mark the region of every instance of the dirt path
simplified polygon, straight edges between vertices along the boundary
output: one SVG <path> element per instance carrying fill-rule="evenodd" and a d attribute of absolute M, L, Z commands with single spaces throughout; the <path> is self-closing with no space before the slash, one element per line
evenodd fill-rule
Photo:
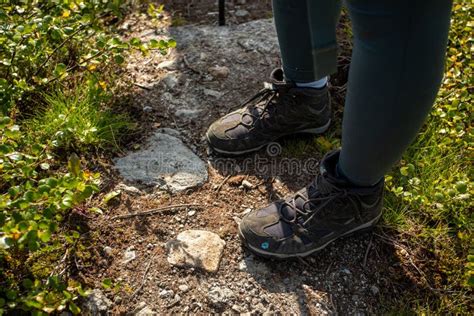
<path fill-rule="evenodd" d="M 303 260 L 275 261 L 258 259 L 242 249 L 236 233 L 237 221 L 250 210 L 261 208 L 274 199 L 293 192 L 306 184 L 315 175 L 303 170 L 288 170 L 281 165 L 291 157 L 300 167 L 322 156 L 325 143 L 311 138 L 282 140 L 283 152 L 278 155 L 270 155 L 264 150 L 254 155 L 235 159 L 209 157 L 203 135 L 209 124 L 258 90 L 272 69 L 279 66 L 278 48 L 271 20 L 258 20 L 223 28 L 215 26 L 186 26 L 166 30 L 178 43 L 178 47 L 168 56 L 153 54 L 145 58 L 138 56 L 128 66 L 128 75 L 136 84 L 133 106 L 150 126 L 170 128 L 178 132 L 178 137 L 208 165 L 208 181 L 202 186 L 174 194 L 138 183 L 126 183 L 139 189 L 124 187 L 117 171 L 109 184 L 110 189 L 121 189 L 121 195 L 115 199 L 107 213 L 88 222 L 97 244 L 92 247 L 95 253 L 87 268 L 80 271 L 81 276 L 97 289 L 101 289 L 103 279 L 111 279 L 115 289 L 102 290 L 110 300 L 106 305 L 114 313 L 148 313 L 203 312 L 307 314 L 317 315 L 324 314 L 372 314 L 382 311 L 384 302 L 390 302 L 415 285 L 410 280 L 410 272 L 404 270 L 398 258 L 399 249 L 392 245 L 380 230 L 358 236 L 352 236 L 336 242 L 320 252 Z M 218 272 L 210 273 L 194 268 L 180 268 L 168 264 L 165 244 L 187 229 L 199 229 L 217 233 L 226 243 Z M 344 80 L 347 70 L 343 61 L 340 73 L 332 79 L 332 91 L 335 98 L 336 122 L 328 134 L 338 136 Z M 113 219 L 117 216 L 178 204 L 197 204 L 201 206 L 166 210 L 153 215 Z M 144 39 L 157 35 L 155 28 L 142 28 L 134 33 Z M 340 58 L 347 58 L 347 49 Z M 137 144 L 143 144 L 143 139 L 137 139 Z"/>

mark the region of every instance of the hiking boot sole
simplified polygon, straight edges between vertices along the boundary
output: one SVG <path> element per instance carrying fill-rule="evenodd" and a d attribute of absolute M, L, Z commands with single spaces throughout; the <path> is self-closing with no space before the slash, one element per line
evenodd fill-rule
<path fill-rule="evenodd" d="M 349 235 L 357 232 L 359 233 L 372 230 L 381 217 L 382 213 L 380 213 L 377 217 L 370 221 L 352 229 L 330 240 L 324 244 L 314 249 L 312 249 L 306 252 L 294 254 L 281 254 L 268 252 L 252 246 L 248 244 L 240 229 L 240 224 L 238 227 L 239 235 L 245 247 L 246 247 L 252 252 L 262 257 L 267 258 L 285 259 L 290 258 L 301 257 L 305 257 L 310 255 L 323 249 L 333 242 L 340 238 L 345 237 Z"/>
<path fill-rule="evenodd" d="M 286 134 L 280 136 L 273 139 L 262 145 L 253 148 L 240 151 L 227 151 L 216 148 L 210 145 L 209 135 L 206 132 L 206 137 L 210 148 L 214 151 L 220 154 L 231 156 L 236 156 L 245 154 L 257 151 L 261 149 L 280 138 L 291 135 L 303 133 L 314 134 L 319 134 L 323 133 L 329 129 L 331 122 L 331 119 L 324 125 L 320 127 L 300 130 Z"/>

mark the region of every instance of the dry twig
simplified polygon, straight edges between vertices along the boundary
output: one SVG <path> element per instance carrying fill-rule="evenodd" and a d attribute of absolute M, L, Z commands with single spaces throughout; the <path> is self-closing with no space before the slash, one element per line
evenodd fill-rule
<path fill-rule="evenodd" d="M 150 259 L 147 265 L 143 275 L 142 281 L 140 285 L 132 294 L 129 298 L 129 300 L 131 300 L 141 291 L 145 284 L 147 279 L 147 276 L 154 258 L 155 256 L 155 254 L 153 254 Z"/>
<path fill-rule="evenodd" d="M 370 252 L 371 246 L 372 246 L 373 234 L 371 234 L 371 237 L 368 245 L 366 250 L 363 262 L 363 267 L 366 267 L 367 260 L 369 252 Z"/>
<path fill-rule="evenodd" d="M 181 208 L 192 207 L 201 208 L 205 207 L 203 205 L 195 204 L 178 204 L 174 205 L 171 205 L 142 212 L 137 213 L 133 213 L 124 215 L 120 215 L 114 216 L 111 218 L 112 220 L 117 219 L 125 219 L 140 216 L 144 216 L 153 215 L 159 213 L 163 211 L 171 210 Z"/>

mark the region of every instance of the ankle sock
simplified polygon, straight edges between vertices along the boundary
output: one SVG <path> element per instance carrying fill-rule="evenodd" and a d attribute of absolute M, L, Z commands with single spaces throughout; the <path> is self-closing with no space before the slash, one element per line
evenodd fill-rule
<path fill-rule="evenodd" d="M 303 83 L 298 83 L 297 81 L 296 85 L 297 87 L 306 88 L 314 88 L 318 89 L 322 88 L 326 86 L 328 81 L 328 77 L 327 76 L 315 81 Z"/>

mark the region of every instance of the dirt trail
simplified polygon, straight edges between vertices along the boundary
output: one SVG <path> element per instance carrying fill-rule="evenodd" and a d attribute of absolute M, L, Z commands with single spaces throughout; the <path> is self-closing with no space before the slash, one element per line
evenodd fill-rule
<path fill-rule="evenodd" d="M 392 300 L 412 286 L 409 275 L 400 264 L 395 247 L 377 236 L 382 235 L 382 231 L 349 237 L 336 242 L 317 254 L 301 260 L 275 261 L 258 259 L 242 249 L 237 235 L 236 222 L 248 211 L 260 208 L 275 199 L 293 192 L 306 184 L 318 170 L 288 170 L 283 163 L 295 154 L 295 138 L 283 140 L 283 153 L 269 155 L 265 150 L 239 159 L 231 159 L 208 157 L 203 136 L 208 125 L 215 119 L 239 104 L 258 90 L 272 69 L 279 66 L 278 47 L 271 20 L 258 20 L 225 28 L 214 26 L 186 26 L 167 29 L 168 34 L 177 40 L 179 46 L 167 56 L 153 54 L 145 58 L 138 56 L 129 64 L 128 73 L 136 85 L 133 105 L 151 126 L 170 128 L 179 132 L 179 138 L 208 165 L 208 181 L 200 187 L 174 194 L 137 183 L 131 183 L 138 189 L 124 187 L 118 173 L 108 186 L 120 189 L 122 193 L 113 203 L 109 211 L 88 223 L 98 243 L 93 247 L 95 255 L 90 266 L 79 273 L 96 289 L 101 289 L 102 280 L 110 278 L 117 289 L 104 292 L 110 300 L 107 307 L 114 313 L 148 313 L 203 312 L 307 314 L 355 314 L 360 315 L 377 313 L 382 309 L 381 302 Z M 199 269 L 174 267 L 168 263 L 165 244 L 187 229 L 199 229 L 217 233 L 226 242 L 219 270 L 214 274 Z M 313 138 L 306 138 L 299 147 L 294 160 L 300 167 L 320 158 L 323 153 L 315 150 Z M 328 132 L 332 135 L 338 135 L 341 106 L 345 70 L 341 68 L 341 73 L 332 79 L 336 113 L 336 125 Z M 112 219 L 117 216 L 146 211 L 168 205 L 198 204 L 203 207 L 187 207 L 161 211 L 154 215 Z M 134 33 L 145 40 L 156 35 L 156 28 L 143 28 Z M 220 66 L 220 73 L 215 72 L 214 66 Z"/>

